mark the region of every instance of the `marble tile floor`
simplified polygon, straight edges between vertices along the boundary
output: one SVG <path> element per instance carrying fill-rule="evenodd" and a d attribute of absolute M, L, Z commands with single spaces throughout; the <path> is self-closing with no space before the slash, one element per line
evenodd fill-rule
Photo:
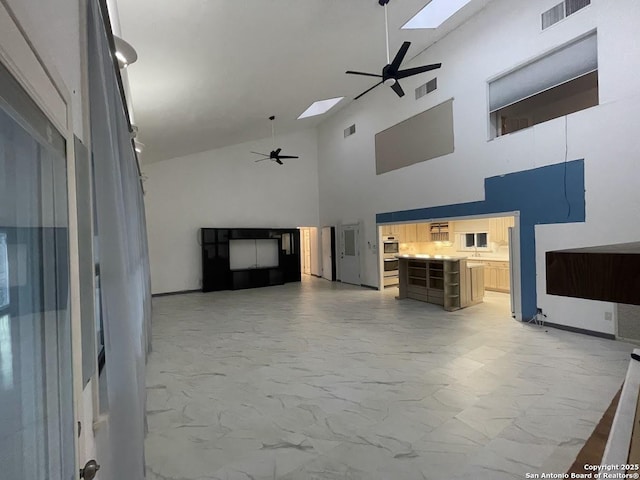
<path fill-rule="evenodd" d="M 302 283 L 251 290 L 159 297 L 153 300 L 153 350 L 147 368 L 147 409 L 149 430 L 146 442 L 148 480 L 321 480 L 523 479 L 527 473 L 562 473 L 567 470 L 623 382 L 632 345 L 564 331 L 521 324 L 510 318 L 507 295 L 488 292 L 484 303 L 450 314 L 435 306 L 411 300 L 395 301 L 393 289 L 381 292 L 306 277 Z"/>

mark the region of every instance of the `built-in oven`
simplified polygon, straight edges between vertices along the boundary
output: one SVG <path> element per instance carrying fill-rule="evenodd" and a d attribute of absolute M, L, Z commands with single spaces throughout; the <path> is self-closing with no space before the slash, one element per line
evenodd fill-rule
<path fill-rule="evenodd" d="M 394 274 L 396 275 L 398 274 L 399 266 L 399 260 L 396 258 L 386 258 L 383 260 L 384 266 L 384 275 L 386 276 Z"/>
<path fill-rule="evenodd" d="M 399 252 L 399 243 L 396 236 L 384 236 L 383 239 L 383 255 L 397 255 Z"/>
<path fill-rule="evenodd" d="M 399 261 L 397 257 L 399 253 L 399 242 L 396 236 L 385 236 L 383 239 L 383 279 L 385 287 L 399 284 Z"/>

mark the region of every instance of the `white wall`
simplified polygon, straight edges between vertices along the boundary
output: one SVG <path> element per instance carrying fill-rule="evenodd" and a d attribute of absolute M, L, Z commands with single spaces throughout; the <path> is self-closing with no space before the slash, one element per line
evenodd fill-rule
<path fill-rule="evenodd" d="M 259 157 L 249 152 L 256 151 L 268 153 L 272 147 L 270 138 L 155 163 L 143 165 L 143 172 L 148 178 L 145 183 L 147 220 L 153 293 L 173 292 L 198 289 L 201 285 L 201 256 L 197 233 L 201 227 L 290 227 L 318 225 L 317 139 L 315 129 L 279 137 L 277 142 L 285 154 L 299 155 L 299 159 L 286 160 L 282 166 L 270 161 L 254 162 Z"/>
<path fill-rule="evenodd" d="M 443 69 L 401 81 L 407 95 L 399 100 L 388 88 L 380 87 L 337 113 L 320 126 L 318 136 L 320 196 L 320 225 L 333 225 L 356 219 L 362 221 L 361 248 L 361 275 L 363 284 L 378 285 L 378 265 L 375 250 L 366 246 L 377 241 L 375 219 L 376 213 L 476 201 L 484 198 L 483 178 L 563 162 L 566 148 L 568 160 L 585 158 L 587 223 L 540 226 L 536 232 L 538 305 L 544 309 L 548 321 L 609 333 L 614 333 L 613 323 L 604 319 L 604 313 L 613 309 L 608 303 L 547 296 L 545 292 L 544 251 L 556 249 L 622 242 L 636 241 L 640 235 L 640 224 L 635 220 L 640 209 L 637 154 L 640 149 L 639 132 L 640 83 L 633 80 L 640 74 L 640 43 L 636 41 L 637 24 L 640 19 L 640 3 L 634 0 L 598 1 L 545 31 L 540 32 L 540 14 L 558 1 L 494 0 L 485 10 L 414 59 L 411 66 L 442 61 Z M 568 135 L 565 140 L 565 118 L 560 118 L 490 141 L 486 81 L 596 28 L 598 36 L 600 105 L 566 117 Z M 455 153 L 379 176 L 375 174 L 374 134 L 452 97 L 454 102 Z M 412 89 L 434 77 L 438 76 L 438 89 L 416 101 Z M 358 132 L 344 140 L 343 129 L 355 122 Z"/>
<path fill-rule="evenodd" d="M 5 0 L 9 7 L 28 36 L 38 54 L 47 66 L 51 68 L 59 75 L 71 96 L 74 132 L 80 139 L 85 140 L 82 123 L 81 67 L 80 58 L 80 3 L 76 0 Z"/>

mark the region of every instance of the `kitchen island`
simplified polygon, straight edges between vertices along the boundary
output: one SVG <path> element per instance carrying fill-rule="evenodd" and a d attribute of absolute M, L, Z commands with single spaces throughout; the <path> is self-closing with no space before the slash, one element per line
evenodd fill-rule
<path fill-rule="evenodd" d="M 484 294 L 484 269 L 483 265 L 476 263 L 467 264 L 467 257 L 436 256 L 415 254 L 417 255 L 399 255 L 399 292 L 398 299 L 409 298 L 443 306 L 445 310 L 452 311 L 467 307 L 482 302 Z"/>

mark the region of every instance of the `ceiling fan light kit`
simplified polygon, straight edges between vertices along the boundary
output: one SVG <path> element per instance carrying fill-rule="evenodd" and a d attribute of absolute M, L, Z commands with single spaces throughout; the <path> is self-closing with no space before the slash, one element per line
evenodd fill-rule
<path fill-rule="evenodd" d="M 360 98 L 373 89 L 382 84 L 389 87 L 396 93 L 398 97 L 403 97 L 405 94 L 398 80 L 440 68 L 442 63 L 421 66 L 400 70 L 400 67 L 407 53 L 411 43 L 406 40 L 402 45 L 392 61 L 390 61 L 387 7 L 389 0 L 378 0 L 378 3 L 385 8 L 385 24 L 387 53 L 387 65 L 384 66 L 380 75 L 372 73 L 348 70 L 346 74 L 375 77 L 381 79 L 379 82 L 354 98 L 356 100 Z"/>

